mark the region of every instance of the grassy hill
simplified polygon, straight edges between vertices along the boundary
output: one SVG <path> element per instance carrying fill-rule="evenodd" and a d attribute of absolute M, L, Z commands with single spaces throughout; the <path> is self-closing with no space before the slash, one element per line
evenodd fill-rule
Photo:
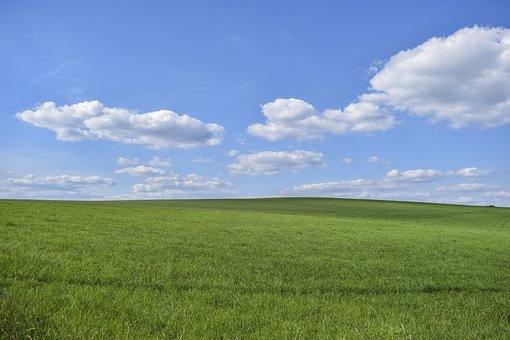
<path fill-rule="evenodd" d="M 146 337 L 264 337 L 431 338 L 510 338 L 510 209 L 377 201 L 295 198 L 282 199 L 95 202 L 0 201 L 0 333 L 5 337 Z"/>

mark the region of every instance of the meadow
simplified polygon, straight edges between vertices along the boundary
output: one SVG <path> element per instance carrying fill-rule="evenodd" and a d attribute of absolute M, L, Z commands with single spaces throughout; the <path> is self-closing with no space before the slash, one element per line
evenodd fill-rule
<path fill-rule="evenodd" d="M 0 335 L 5 338 L 281 338 L 510 338 L 510 209 L 381 201 L 305 198 L 280 198 L 276 199 L 84 202 L 0 200 Z"/>

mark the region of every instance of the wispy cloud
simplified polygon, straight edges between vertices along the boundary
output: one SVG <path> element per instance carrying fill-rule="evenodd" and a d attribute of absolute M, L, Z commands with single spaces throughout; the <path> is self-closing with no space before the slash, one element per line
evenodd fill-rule
<path fill-rule="evenodd" d="M 62 75 L 64 71 L 75 66 L 81 62 L 86 58 L 82 56 L 82 57 L 75 59 L 67 61 L 53 68 L 30 79 L 30 83 L 36 83 L 45 79 L 49 78 L 62 80 L 75 81 L 78 79 L 73 78 Z"/>

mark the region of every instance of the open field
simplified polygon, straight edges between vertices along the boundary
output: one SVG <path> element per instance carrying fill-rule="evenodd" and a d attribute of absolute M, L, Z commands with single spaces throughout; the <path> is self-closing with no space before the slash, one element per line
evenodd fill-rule
<path fill-rule="evenodd" d="M 353 200 L 289 198 L 285 199 L 175 201 L 77 202 L 0 201 L 0 333 L 5 337 L 131 337 L 248 337 L 445 338 L 510 338 L 510 209 Z"/>

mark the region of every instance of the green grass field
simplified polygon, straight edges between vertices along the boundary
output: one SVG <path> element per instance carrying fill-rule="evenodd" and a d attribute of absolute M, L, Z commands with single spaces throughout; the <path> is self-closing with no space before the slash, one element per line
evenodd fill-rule
<path fill-rule="evenodd" d="M 286 199 L 89 202 L 0 201 L 0 332 L 4 338 L 20 337 L 125 338 L 153 337 L 296 338 L 510 338 L 510 209 L 376 201 L 290 198 Z"/>

